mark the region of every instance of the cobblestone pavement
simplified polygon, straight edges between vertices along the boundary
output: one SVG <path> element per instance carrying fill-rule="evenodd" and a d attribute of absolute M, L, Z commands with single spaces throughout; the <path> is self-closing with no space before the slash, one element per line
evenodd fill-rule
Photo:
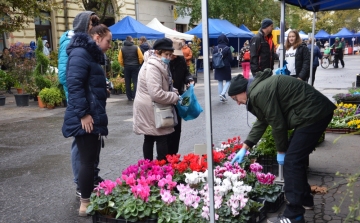
<path fill-rule="evenodd" d="M 72 139 L 66 139 L 62 136 L 61 129 L 65 108 L 58 108 L 51 110 L 39 108 L 36 102 L 31 101 L 29 107 L 16 107 L 13 96 L 7 94 L 6 105 L 0 107 L 0 223 L 41 222 L 54 222 L 69 223 L 74 222 L 87 223 L 92 222 L 90 217 L 84 218 L 76 216 L 80 201 L 75 197 L 75 186 L 72 180 L 72 174 L 70 162 L 70 150 Z M 310 164 L 308 177 L 311 185 L 325 186 L 331 188 L 326 195 L 315 195 L 315 210 L 306 212 L 306 221 L 318 223 L 343 223 L 348 211 L 349 199 L 344 201 L 341 214 L 337 215 L 333 213 L 332 208 L 335 204 L 339 204 L 346 191 L 346 183 L 334 186 L 333 182 L 340 182 L 343 178 L 334 174 L 338 171 L 345 173 L 353 173 L 359 170 L 359 148 L 360 140 L 359 136 L 343 136 L 336 143 L 332 143 L 339 135 L 327 133 L 325 140 L 310 157 Z M 109 119 L 109 135 L 105 140 L 105 148 L 101 151 L 100 167 L 100 177 L 113 180 L 120 176 L 122 170 L 142 157 L 142 149 L 143 136 L 135 135 L 132 131 L 132 102 L 128 102 L 125 95 L 112 95 L 108 102 L 107 108 Z M 212 80 L 211 85 L 212 131 L 214 144 L 218 145 L 228 138 L 239 135 L 245 139 L 255 118 L 251 114 L 247 114 L 245 106 L 238 106 L 231 100 L 226 103 L 220 103 L 217 91 L 217 82 Z M 345 69 L 326 69 L 318 68 L 315 83 L 315 87 L 329 97 L 337 93 L 345 92 L 356 79 L 356 73 L 359 73 L 359 56 L 345 56 Z M 196 120 L 183 122 L 183 127 L 180 154 L 192 153 L 194 144 L 205 143 L 206 139 L 205 130 L 205 116 L 203 112 Z M 203 74 L 199 73 L 199 82 L 195 88 L 198 99 L 204 108 L 204 95 Z M 359 197 L 360 191 L 359 180 L 355 185 L 354 195 Z M 241 69 L 233 68 L 233 74 L 241 73 Z M 273 216 L 280 212 L 267 215 Z"/>

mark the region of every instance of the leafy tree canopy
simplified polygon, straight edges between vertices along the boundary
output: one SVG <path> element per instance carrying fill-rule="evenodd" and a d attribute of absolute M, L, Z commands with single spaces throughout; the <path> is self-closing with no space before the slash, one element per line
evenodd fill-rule
<path fill-rule="evenodd" d="M 38 17 L 41 19 L 48 19 L 42 12 L 46 11 L 50 11 L 54 9 L 58 9 L 59 7 L 58 3 L 55 2 L 55 0 L 45 0 L 41 1 L 37 0 L 0 0 L 0 32 L 9 32 L 18 31 L 27 27 L 30 23 L 34 21 L 34 18 Z"/>

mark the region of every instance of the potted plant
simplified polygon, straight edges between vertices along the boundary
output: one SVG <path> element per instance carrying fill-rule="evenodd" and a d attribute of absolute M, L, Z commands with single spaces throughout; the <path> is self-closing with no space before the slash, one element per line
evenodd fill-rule
<path fill-rule="evenodd" d="M 59 88 L 52 87 L 50 88 L 45 88 L 40 91 L 39 96 L 42 102 L 46 104 L 47 108 L 53 108 L 57 105 L 61 104 L 62 100 L 62 98 L 61 93 Z"/>
<path fill-rule="evenodd" d="M 10 47 L 10 52 L 12 59 L 13 66 L 9 67 L 8 73 L 13 77 L 16 82 L 16 85 L 22 89 L 22 93 L 14 94 L 17 106 L 29 106 L 29 94 L 25 93 L 24 89 L 30 78 L 33 72 L 35 64 L 35 61 L 32 55 L 32 51 L 30 47 L 25 45 L 24 43 L 20 43 L 18 42 Z"/>
<path fill-rule="evenodd" d="M 9 74 L 2 70 L 0 70 L 0 91 L 2 90 L 6 91 L 7 87 L 12 85 L 14 81 L 12 77 Z M 0 106 L 6 105 L 5 104 L 6 96 L 5 96 L 0 92 Z"/>
<path fill-rule="evenodd" d="M 125 93 L 125 79 L 123 78 L 119 75 L 118 74 L 115 78 L 111 78 L 110 80 L 113 84 L 113 91 L 114 89 L 113 93 L 115 94 L 118 94 Z"/>
<path fill-rule="evenodd" d="M 197 83 L 197 61 L 200 54 L 201 46 L 201 39 L 195 36 L 194 35 L 193 41 L 191 46 L 192 56 L 194 60 L 194 68 L 193 72 L 190 72 L 193 76 L 195 83 Z"/>

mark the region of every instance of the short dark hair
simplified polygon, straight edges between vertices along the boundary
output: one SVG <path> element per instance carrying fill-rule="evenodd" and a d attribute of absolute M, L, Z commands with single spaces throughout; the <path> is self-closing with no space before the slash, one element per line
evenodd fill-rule
<path fill-rule="evenodd" d="M 159 55 L 160 55 L 164 52 L 168 51 L 173 53 L 175 51 L 173 50 L 155 50 L 155 53 Z"/>
<path fill-rule="evenodd" d="M 140 39 L 140 41 L 145 42 L 147 41 L 145 40 L 147 40 L 145 36 L 141 36 Z"/>
<path fill-rule="evenodd" d="M 127 36 L 126 39 L 126 41 L 131 41 L 133 38 L 131 36 Z"/>

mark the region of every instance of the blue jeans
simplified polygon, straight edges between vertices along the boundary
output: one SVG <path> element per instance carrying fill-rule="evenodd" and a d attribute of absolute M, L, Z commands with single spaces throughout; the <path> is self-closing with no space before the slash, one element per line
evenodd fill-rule
<path fill-rule="evenodd" d="M 223 81 L 218 81 L 218 91 L 219 95 L 224 95 L 226 94 L 231 82 L 230 83 L 230 79 L 228 82 L 227 80 L 225 84 L 223 88 Z"/>
<path fill-rule="evenodd" d="M 129 101 L 135 98 L 137 86 L 137 82 L 139 70 L 139 65 L 130 65 L 124 67 L 124 73 L 125 81 L 126 95 Z M 133 83 L 134 90 L 132 92 L 131 89 L 131 83 Z"/>
<path fill-rule="evenodd" d="M 74 139 L 71 149 L 71 157 L 72 169 L 74 177 L 74 182 L 77 186 L 78 189 L 78 177 L 81 163 L 80 162 L 80 157 L 78 149 L 75 138 Z M 101 147 L 99 147 L 99 149 L 97 153 L 97 157 L 94 166 L 94 179 L 95 181 L 98 177 L 98 176 L 100 169 L 98 168 L 99 162 L 99 158 Z"/>

